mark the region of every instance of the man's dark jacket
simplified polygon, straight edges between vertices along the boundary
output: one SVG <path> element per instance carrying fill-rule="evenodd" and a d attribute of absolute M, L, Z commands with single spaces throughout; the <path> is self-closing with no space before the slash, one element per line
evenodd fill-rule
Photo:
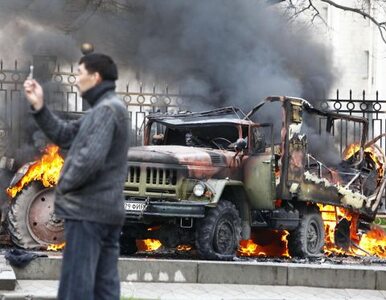
<path fill-rule="evenodd" d="M 55 115 L 45 106 L 38 111 L 33 112 L 34 118 L 47 137 L 60 147 L 64 149 L 69 149 L 64 164 L 56 190 L 55 213 L 58 217 L 66 219 L 84 220 L 114 225 L 120 225 L 124 223 L 123 187 L 127 173 L 128 129 L 128 113 L 124 104 L 114 93 L 115 86 L 114 82 L 104 81 L 86 92 L 81 96 L 88 101 L 91 107 L 79 120 L 66 122 Z"/>

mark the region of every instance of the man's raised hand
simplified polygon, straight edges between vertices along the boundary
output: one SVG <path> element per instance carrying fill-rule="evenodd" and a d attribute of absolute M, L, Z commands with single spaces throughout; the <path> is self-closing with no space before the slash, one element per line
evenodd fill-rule
<path fill-rule="evenodd" d="M 32 105 L 35 110 L 39 110 L 43 107 L 44 103 L 44 101 L 43 96 L 44 96 L 42 87 L 41 86 L 36 80 L 32 79 L 27 79 L 24 83 L 24 92 L 27 99 L 30 104 Z"/>

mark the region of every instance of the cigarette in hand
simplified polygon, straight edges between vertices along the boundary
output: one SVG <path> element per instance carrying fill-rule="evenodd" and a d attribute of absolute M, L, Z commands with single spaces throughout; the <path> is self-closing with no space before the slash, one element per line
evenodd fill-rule
<path fill-rule="evenodd" d="M 30 70 L 29 74 L 27 78 L 28 80 L 32 80 L 33 78 L 33 74 L 34 66 L 32 65 L 30 65 Z"/>

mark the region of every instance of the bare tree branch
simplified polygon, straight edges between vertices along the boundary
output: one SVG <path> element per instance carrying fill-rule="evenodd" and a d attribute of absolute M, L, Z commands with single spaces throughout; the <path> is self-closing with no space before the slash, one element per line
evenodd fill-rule
<path fill-rule="evenodd" d="M 316 12 L 313 17 L 311 21 L 311 22 L 315 22 L 314 21 L 317 16 L 327 27 L 328 25 L 326 21 L 323 17 L 321 17 L 320 13 L 317 7 L 313 4 L 312 0 L 309 0 L 309 2 L 313 10 Z"/>
<path fill-rule="evenodd" d="M 363 16 L 365 18 L 367 18 L 378 27 L 382 40 L 386 43 L 386 40 L 383 32 L 386 28 L 385 26 L 386 22 L 379 22 L 372 16 L 368 13 L 363 10 L 338 4 L 336 2 L 329 0 L 320 0 L 320 1 L 328 4 L 344 11 L 348 11 L 356 13 Z"/>
<path fill-rule="evenodd" d="M 294 4 L 292 0 L 289 0 L 289 9 L 293 11 L 294 12 L 289 15 L 289 19 L 293 19 L 300 15 L 306 11 L 311 9 L 312 7 L 310 3 L 310 0 L 307 0 L 308 5 L 306 5 L 303 7 L 298 7 L 298 6 Z"/>
<path fill-rule="evenodd" d="M 371 16 L 371 11 L 366 12 L 366 8 L 363 4 L 361 8 L 353 7 L 339 4 L 335 1 L 331 0 L 317 0 L 319 1 L 341 10 L 351 12 L 362 16 L 366 19 L 369 19 L 378 29 L 381 37 L 384 43 L 386 43 L 386 36 L 385 38 L 386 30 L 386 21 L 381 21 L 372 15 Z M 320 17 L 321 20 L 327 25 L 324 19 L 320 15 L 320 13 L 317 8 L 313 3 L 314 0 L 305 0 L 300 2 L 307 2 L 306 6 L 298 10 L 299 4 L 294 4 L 292 0 L 283 0 L 280 2 L 287 2 L 289 6 L 293 8 L 295 12 L 295 16 L 299 15 L 307 10 L 311 10 L 316 13 L 312 16 L 312 23 L 316 17 Z M 373 0 L 372 2 L 378 5 L 380 10 L 381 9 L 386 12 L 385 8 L 386 2 L 385 0 Z"/>

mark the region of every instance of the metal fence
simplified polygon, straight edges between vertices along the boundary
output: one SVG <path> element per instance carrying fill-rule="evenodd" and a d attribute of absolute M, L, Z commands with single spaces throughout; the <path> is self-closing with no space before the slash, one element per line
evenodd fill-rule
<path fill-rule="evenodd" d="M 386 100 L 380 100 L 378 90 L 375 94 L 375 98 L 367 97 L 365 91 L 363 91 L 361 99 L 353 99 L 352 94 L 352 90 L 349 91 L 348 95 L 341 95 L 337 89 L 335 98 L 328 99 L 319 101 L 321 110 L 322 109 L 335 111 L 339 113 L 345 113 L 351 115 L 366 117 L 369 121 L 369 138 L 373 138 L 378 135 L 386 132 Z M 384 136 L 377 144 L 386 152 L 386 141 Z"/>
<path fill-rule="evenodd" d="M 347 95 L 342 95 L 338 89 L 336 92 L 336 97 L 319 101 L 319 109 L 334 111 L 338 113 L 343 113 L 355 116 L 359 116 L 367 118 L 369 122 L 368 136 L 368 140 L 372 139 L 377 136 L 386 132 L 386 100 L 380 99 L 378 91 L 377 90 L 374 97 L 367 96 L 365 91 L 362 91 L 362 97 L 359 99 L 354 99 L 352 95 L 352 90 L 349 91 Z M 377 143 L 386 154 L 386 138 L 382 137 Z M 386 196 L 384 192 L 382 204 L 379 212 L 386 213 Z M 340 150 L 344 149 L 342 141 L 340 144 Z M 347 139 L 348 131 L 346 126 L 346 130 L 345 135 Z"/>
<path fill-rule="evenodd" d="M 134 84 L 124 83 L 122 79 L 117 84 L 121 89 L 117 88 L 117 94 L 125 103 L 129 112 L 132 137 L 137 137 L 131 139 L 131 146 L 143 144 L 143 128 L 145 117 L 148 113 L 177 111 L 183 108 L 183 103 L 190 100 L 193 96 L 181 94 L 178 90 L 174 89 L 171 91 L 167 85 L 161 87 L 154 84 L 150 86 L 146 86 L 138 82 Z M 87 109 L 88 105 L 80 96 L 75 85 L 75 74 L 72 66 L 66 71 L 61 70 L 59 64 L 53 74 L 53 88 L 49 102 L 54 110 L 68 112 L 81 112 Z"/>
<path fill-rule="evenodd" d="M 143 141 L 143 135 L 142 133 L 145 116 L 150 113 L 159 111 L 164 112 L 176 111 L 183 108 L 183 104 L 195 97 L 181 94 L 178 89 L 170 87 L 166 85 L 161 87 L 154 84 L 150 86 L 146 86 L 138 82 L 129 86 L 122 78 L 118 83 L 117 95 L 124 101 L 127 106 L 131 120 L 130 124 L 132 133 L 131 145 L 140 145 Z M 7 124 L 7 128 L 12 138 L 13 147 L 20 147 L 29 136 L 25 136 L 29 126 L 33 126 L 33 124 L 28 124 L 28 107 L 22 94 L 22 85 L 29 73 L 28 63 L 21 69 L 16 60 L 12 67 L 5 68 L 3 62 L 0 60 L 0 119 Z M 34 65 L 42 65 L 41 61 L 46 59 L 46 63 L 40 71 L 48 72 L 50 80 L 44 83 L 45 99 L 49 107 L 56 111 L 70 113 L 67 117 L 72 115 L 72 113 L 80 113 L 89 108 L 87 104 L 80 96 L 75 85 L 76 75 L 73 65 L 68 65 L 64 67 L 57 63 L 53 68 L 48 65 L 53 62 L 45 58 L 47 57 L 39 57 L 39 63 L 34 62 Z M 44 82 L 47 78 L 47 75 L 38 74 L 39 79 Z"/>
<path fill-rule="evenodd" d="M 193 95 L 184 95 L 176 89 L 171 89 L 167 86 L 160 87 L 155 85 L 148 87 L 138 83 L 135 89 L 121 79 L 118 85 L 125 88 L 118 89 L 117 93 L 126 104 L 131 118 L 131 126 L 132 136 L 131 145 L 140 145 L 143 141 L 143 124 L 146 115 L 152 112 L 161 111 L 176 111 L 183 107 L 185 102 L 194 100 Z M 0 60 L 0 118 L 6 125 L 12 141 L 12 147 L 20 147 L 29 136 L 28 128 L 34 125 L 29 123 L 28 108 L 22 95 L 22 85 L 29 72 L 28 63 L 21 69 L 16 60 L 11 67 L 5 67 Z M 47 102 L 54 110 L 73 113 L 84 111 L 87 107 L 80 96 L 75 85 L 75 74 L 73 66 L 64 67 L 56 63 L 56 58 L 50 57 L 34 57 L 34 65 L 40 67 L 41 74 L 37 74 L 44 79 L 51 79 L 46 84 L 47 96 Z M 366 117 L 369 121 L 369 139 L 386 132 L 386 100 L 380 100 L 377 92 L 374 98 L 368 98 L 363 90 L 362 99 L 353 99 L 351 90 L 347 96 L 340 94 L 337 90 L 335 98 L 319 100 L 319 108 L 331 110 L 341 113 Z M 377 142 L 386 153 L 386 137 Z M 385 201 L 381 211 L 386 212 Z"/>

